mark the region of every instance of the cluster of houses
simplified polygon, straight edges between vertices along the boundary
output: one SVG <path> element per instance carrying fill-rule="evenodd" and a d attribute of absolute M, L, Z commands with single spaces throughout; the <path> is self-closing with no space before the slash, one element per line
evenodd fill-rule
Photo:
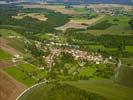
<path fill-rule="evenodd" d="M 68 53 L 72 54 L 72 55 L 75 59 L 76 60 L 80 59 L 81 60 L 93 61 L 94 62 L 97 64 L 104 63 L 108 63 L 109 59 L 111 60 L 112 59 L 111 55 L 109 58 L 102 58 L 104 57 L 100 54 L 94 53 L 89 53 L 85 51 L 82 51 L 74 49 L 64 49 L 63 51 Z"/>
<path fill-rule="evenodd" d="M 72 55 L 76 61 L 77 60 L 79 59 L 82 60 L 91 61 L 95 63 L 96 64 L 104 63 L 108 63 L 110 59 L 111 60 L 112 60 L 112 56 L 111 56 L 108 58 L 104 58 L 101 54 L 93 53 L 89 53 L 85 51 L 78 50 L 74 49 L 62 49 L 52 48 L 51 50 L 51 54 L 46 57 L 45 56 L 45 60 L 50 68 L 51 67 L 52 67 L 53 62 L 54 64 L 54 58 L 55 56 L 59 56 L 60 53 L 63 52 L 69 53 L 72 54 Z"/>
<path fill-rule="evenodd" d="M 17 54 L 13 56 L 12 61 L 13 63 L 17 63 L 17 62 L 22 60 L 23 58 L 24 57 L 18 54 Z"/>
<path fill-rule="evenodd" d="M 113 16 L 129 16 L 129 17 L 133 16 L 131 13 L 129 13 L 122 8 L 110 8 L 104 7 L 106 8 L 94 8 L 94 11 L 97 13 L 107 14 Z"/>

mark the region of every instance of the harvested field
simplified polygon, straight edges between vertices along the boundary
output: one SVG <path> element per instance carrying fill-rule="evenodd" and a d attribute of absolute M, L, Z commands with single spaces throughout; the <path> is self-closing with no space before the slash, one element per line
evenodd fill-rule
<path fill-rule="evenodd" d="M 19 6 L 23 6 L 25 8 L 44 8 L 52 10 L 56 12 L 59 12 L 63 14 L 77 14 L 77 12 L 73 10 L 67 9 L 65 9 L 65 6 L 55 5 L 57 6 L 52 5 L 42 4 L 24 4 Z"/>
<path fill-rule="evenodd" d="M 0 70 L 0 100 L 15 100 L 20 93 L 26 88 L 25 86 L 15 80 L 7 74 L 4 72 Z"/>
<path fill-rule="evenodd" d="M 19 19 L 23 19 L 25 17 L 31 17 L 40 21 L 46 21 L 48 19 L 44 16 L 46 15 L 42 15 L 37 13 L 27 13 L 29 14 L 23 13 L 18 13 L 17 16 L 12 16 L 12 18 Z"/>
<path fill-rule="evenodd" d="M 103 15 L 100 16 L 96 18 L 86 20 L 88 19 L 78 19 L 74 20 L 74 19 L 71 20 L 66 24 L 64 26 L 58 27 L 55 29 L 65 31 L 66 29 L 71 28 L 84 29 L 86 29 L 88 26 L 89 25 L 96 23 L 96 22 L 104 17 Z"/>

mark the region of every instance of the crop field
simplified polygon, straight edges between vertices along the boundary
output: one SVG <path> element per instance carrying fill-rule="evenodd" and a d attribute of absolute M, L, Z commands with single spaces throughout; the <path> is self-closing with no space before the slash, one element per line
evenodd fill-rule
<path fill-rule="evenodd" d="M 85 77 L 85 76 L 88 77 L 92 76 L 96 71 L 96 69 L 95 68 L 87 67 L 85 68 L 83 68 L 80 73 L 79 75 Z"/>
<path fill-rule="evenodd" d="M 112 26 L 113 24 L 107 22 L 109 21 L 105 20 L 106 21 L 103 21 L 99 23 L 95 24 L 97 25 L 91 26 L 87 29 L 89 29 L 94 30 L 92 29 L 97 30 L 104 30 Z"/>
<path fill-rule="evenodd" d="M 25 90 L 23 89 L 27 88 L 22 84 L 17 81 L 6 73 L 2 71 L 1 70 L 0 68 L 0 100 L 15 100 L 18 95 L 23 91 Z"/>
<path fill-rule="evenodd" d="M 0 4 L 0 73 L 0 100 L 15 100 L 17 96 L 21 94 L 24 89 L 29 88 L 19 99 L 20 100 L 89 100 L 132 100 L 133 96 L 133 77 L 133 40 L 132 13 L 128 12 L 130 8 L 126 8 L 127 6 L 123 5 L 124 8 L 119 8 L 123 6 L 117 5 L 111 5 L 105 4 L 102 8 L 102 4 L 84 5 L 70 5 L 66 3 L 64 4 L 40 4 L 22 3 L 20 4 L 12 4 L 6 5 Z"/>
<path fill-rule="evenodd" d="M 55 84 L 43 84 L 40 86 L 34 88 L 29 91 L 22 96 L 21 96 L 19 100 L 24 100 L 22 99 L 29 100 L 29 99 L 32 100 L 40 99 L 40 100 L 44 98 L 47 100 L 51 99 L 58 100 L 66 100 L 64 99 L 69 100 L 67 99 L 72 100 L 76 100 L 78 99 L 83 100 L 87 100 L 89 97 L 89 100 L 107 100 L 107 99 L 101 96 L 94 93 L 88 92 L 85 91 L 74 87 L 67 84 L 62 84 L 59 83 Z M 38 95 L 42 95 L 40 96 L 38 98 Z"/>
<path fill-rule="evenodd" d="M 43 15 L 36 13 L 28 13 L 30 14 L 22 13 L 18 13 L 17 16 L 12 16 L 12 18 L 19 19 L 23 19 L 25 17 L 30 17 L 36 19 L 40 21 L 46 21 L 47 19 L 48 18 Z"/>
<path fill-rule="evenodd" d="M 69 9 L 65 9 L 65 6 L 63 5 L 43 5 L 43 4 L 41 5 L 37 4 L 39 5 L 35 4 L 27 5 L 29 4 L 26 4 L 22 5 L 19 6 L 23 6 L 25 8 L 46 8 L 50 10 L 52 10 L 56 12 L 59 12 L 63 14 L 67 14 L 70 15 L 68 14 L 72 15 L 78 13 L 76 11 Z"/>
<path fill-rule="evenodd" d="M 119 75 L 117 81 L 118 83 L 126 86 L 133 87 L 133 80 L 131 76 L 132 76 L 133 72 L 133 67 L 131 66 L 122 66 L 120 70 Z"/>
<path fill-rule="evenodd" d="M 117 51 L 119 49 L 117 48 L 107 48 L 102 45 L 87 45 L 89 46 L 84 46 L 86 47 L 90 50 L 95 51 L 101 50 L 102 51 Z M 125 46 L 125 51 L 131 53 L 133 53 L 133 46 Z"/>
<path fill-rule="evenodd" d="M 20 52 L 24 53 L 25 51 L 24 50 L 25 46 L 24 41 L 21 37 L 21 39 L 19 38 L 8 38 L 7 40 L 11 42 L 8 42 L 8 45 L 14 48 Z"/>
<path fill-rule="evenodd" d="M 130 19 L 129 17 L 124 17 L 122 16 L 118 18 L 118 17 L 111 16 L 107 16 L 105 17 L 95 24 L 91 26 L 89 26 L 87 32 L 88 32 L 95 35 L 108 34 L 116 34 L 120 35 L 118 34 L 125 35 L 131 35 L 133 33 L 131 28 L 130 27 L 128 23 Z"/>
<path fill-rule="evenodd" d="M 64 25 L 60 27 L 55 28 L 58 30 L 63 30 L 64 31 L 68 29 L 69 28 L 82 29 L 86 29 L 88 26 L 89 25 L 93 24 L 103 18 L 105 16 L 98 16 L 98 17 L 90 19 L 79 19 L 81 18 L 76 19 L 78 18 L 74 19 L 72 18 L 69 22 Z"/>
<path fill-rule="evenodd" d="M 73 10 L 79 14 L 85 14 L 92 13 L 92 11 L 84 7 L 83 7 L 79 6 L 81 7 L 68 8 L 69 9 Z"/>
<path fill-rule="evenodd" d="M 86 100 L 84 96 L 85 94 L 88 99 L 91 94 L 91 98 L 88 100 L 94 100 L 95 97 L 95 100 L 122 100 L 122 99 L 126 100 L 130 100 L 133 96 L 132 97 L 133 88 L 126 87 L 113 82 L 114 81 L 106 80 L 92 80 L 90 81 L 80 81 L 62 82 L 60 85 L 59 82 L 56 86 L 56 84 L 43 84 L 28 91 L 21 97 L 20 98 L 19 100 L 22 100 L 24 98 L 26 100 L 36 100 L 36 98 L 42 99 L 45 98 L 54 98 L 56 100 L 67 98 L 70 100 L 76 99 L 77 97 L 82 99 L 85 100 Z M 77 95 L 78 93 L 80 90 L 80 95 Z M 69 87 L 71 87 L 71 90 L 69 90 Z M 52 91 L 53 94 L 51 94 L 51 89 Z M 58 87 L 58 89 L 54 89 L 57 87 Z M 70 92 L 67 94 L 68 90 Z M 67 89 L 65 88 L 66 86 L 67 88 Z M 76 94 L 77 96 L 75 97 Z M 76 88 L 76 92 L 75 90 Z M 81 95 L 82 93 L 82 97 Z M 42 96 L 39 96 L 40 95 Z M 78 97 L 79 96 L 81 97 Z M 72 98 L 69 98 L 70 97 Z"/>
<path fill-rule="evenodd" d="M 25 47 L 24 43 L 23 36 L 20 34 L 12 30 L 8 29 L 0 29 L 0 33 L 2 36 L 1 40 L 0 38 L 2 45 L 1 44 L 2 48 L 4 46 L 8 46 L 9 48 L 9 46 L 16 49 L 17 50 L 21 52 L 24 52 L 24 45 Z"/>
<path fill-rule="evenodd" d="M 0 60 L 4 60 L 12 58 L 11 57 L 11 55 L 5 52 L 1 49 L 0 50 Z"/>
<path fill-rule="evenodd" d="M 17 42 L 14 42 L 15 44 L 12 44 L 12 42 L 9 42 L 7 39 L 4 39 L 4 38 L 0 38 L 1 44 L 0 46 L 4 51 L 12 55 L 15 55 L 15 54 L 22 54 L 22 52 L 19 51 L 14 48 L 12 46 L 15 46 L 15 44 L 17 44 Z M 12 46 L 8 45 L 8 43 L 13 45 Z M 16 48 L 18 48 L 22 46 L 18 44 L 20 46 Z M 19 43 L 19 42 L 18 43 Z"/>
<path fill-rule="evenodd" d="M 37 83 L 39 80 L 40 79 L 46 76 L 46 74 L 42 69 L 42 71 L 36 68 L 36 67 L 29 64 L 21 64 L 19 65 L 15 66 L 17 67 L 11 67 L 3 69 L 6 71 L 6 72 L 17 80 L 21 82 L 27 86 L 31 86 Z"/>
<path fill-rule="evenodd" d="M 121 59 L 123 63 L 123 64 L 131 66 L 133 66 L 133 57 L 129 57 L 131 58 L 121 58 Z"/>
<path fill-rule="evenodd" d="M 98 80 L 100 81 L 96 80 L 92 81 L 94 80 L 90 81 L 86 81 L 72 82 L 68 83 L 70 82 L 67 83 L 75 87 L 86 90 L 87 91 L 94 93 L 96 93 L 108 99 L 109 100 L 123 100 L 121 99 L 127 100 L 131 100 L 129 99 L 133 98 L 132 91 L 133 93 L 133 88 L 123 86 L 115 83 L 109 80 Z"/>
<path fill-rule="evenodd" d="M 1 27 L 0 31 L 0 35 L 1 33 L 2 37 L 6 38 L 10 38 L 10 36 L 19 36 L 17 37 L 22 36 L 16 32 L 12 30 L 6 29 L 2 29 Z"/>

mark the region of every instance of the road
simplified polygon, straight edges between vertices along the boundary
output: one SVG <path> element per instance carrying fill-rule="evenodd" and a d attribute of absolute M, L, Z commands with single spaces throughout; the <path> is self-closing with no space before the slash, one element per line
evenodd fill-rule
<path fill-rule="evenodd" d="M 115 79 L 117 79 L 119 74 L 122 63 L 120 59 L 119 58 L 117 65 L 115 77 Z"/>

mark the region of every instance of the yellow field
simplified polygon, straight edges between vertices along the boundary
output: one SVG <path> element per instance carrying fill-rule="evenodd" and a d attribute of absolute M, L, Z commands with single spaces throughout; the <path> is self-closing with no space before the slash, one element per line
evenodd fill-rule
<path fill-rule="evenodd" d="M 46 15 L 42 15 L 37 13 L 27 13 L 29 14 L 23 13 L 18 13 L 17 16 L 12 16 L 12 18 L 19 19 L 24 19 L 22 18 L 29 16 L 27 17 L 31 17 L 41 21 L 46 21 L 48 19 L 44 16 Z"/>
<path fill-rule="evenodd" d="M 96 22 L 104 17 L 103 15 L 100 16 L 96 18 L 90 19 L 72 19 L 67 23 L 63 26 L 55 28 L 58 30 L 60 30 L 64 31 L 69 28 L 72 28 L 83 29 L 87 28 L 89 24 L 90 25 L 96 23 Z"/>
<path fill-rule="evenodd" d="M 59 12 L 63 14 L 77 14 L 77 12 L 73 10 L 67 9 L 66 10 L 65 6 L 61 5 L 54 5 L 40 4 L 31 4 L 33 5 L 29 4 L 24 4 L 19 6 L 23 6 L 25 8 L 46 8 L 52 10 L 56 12 Z"/>

